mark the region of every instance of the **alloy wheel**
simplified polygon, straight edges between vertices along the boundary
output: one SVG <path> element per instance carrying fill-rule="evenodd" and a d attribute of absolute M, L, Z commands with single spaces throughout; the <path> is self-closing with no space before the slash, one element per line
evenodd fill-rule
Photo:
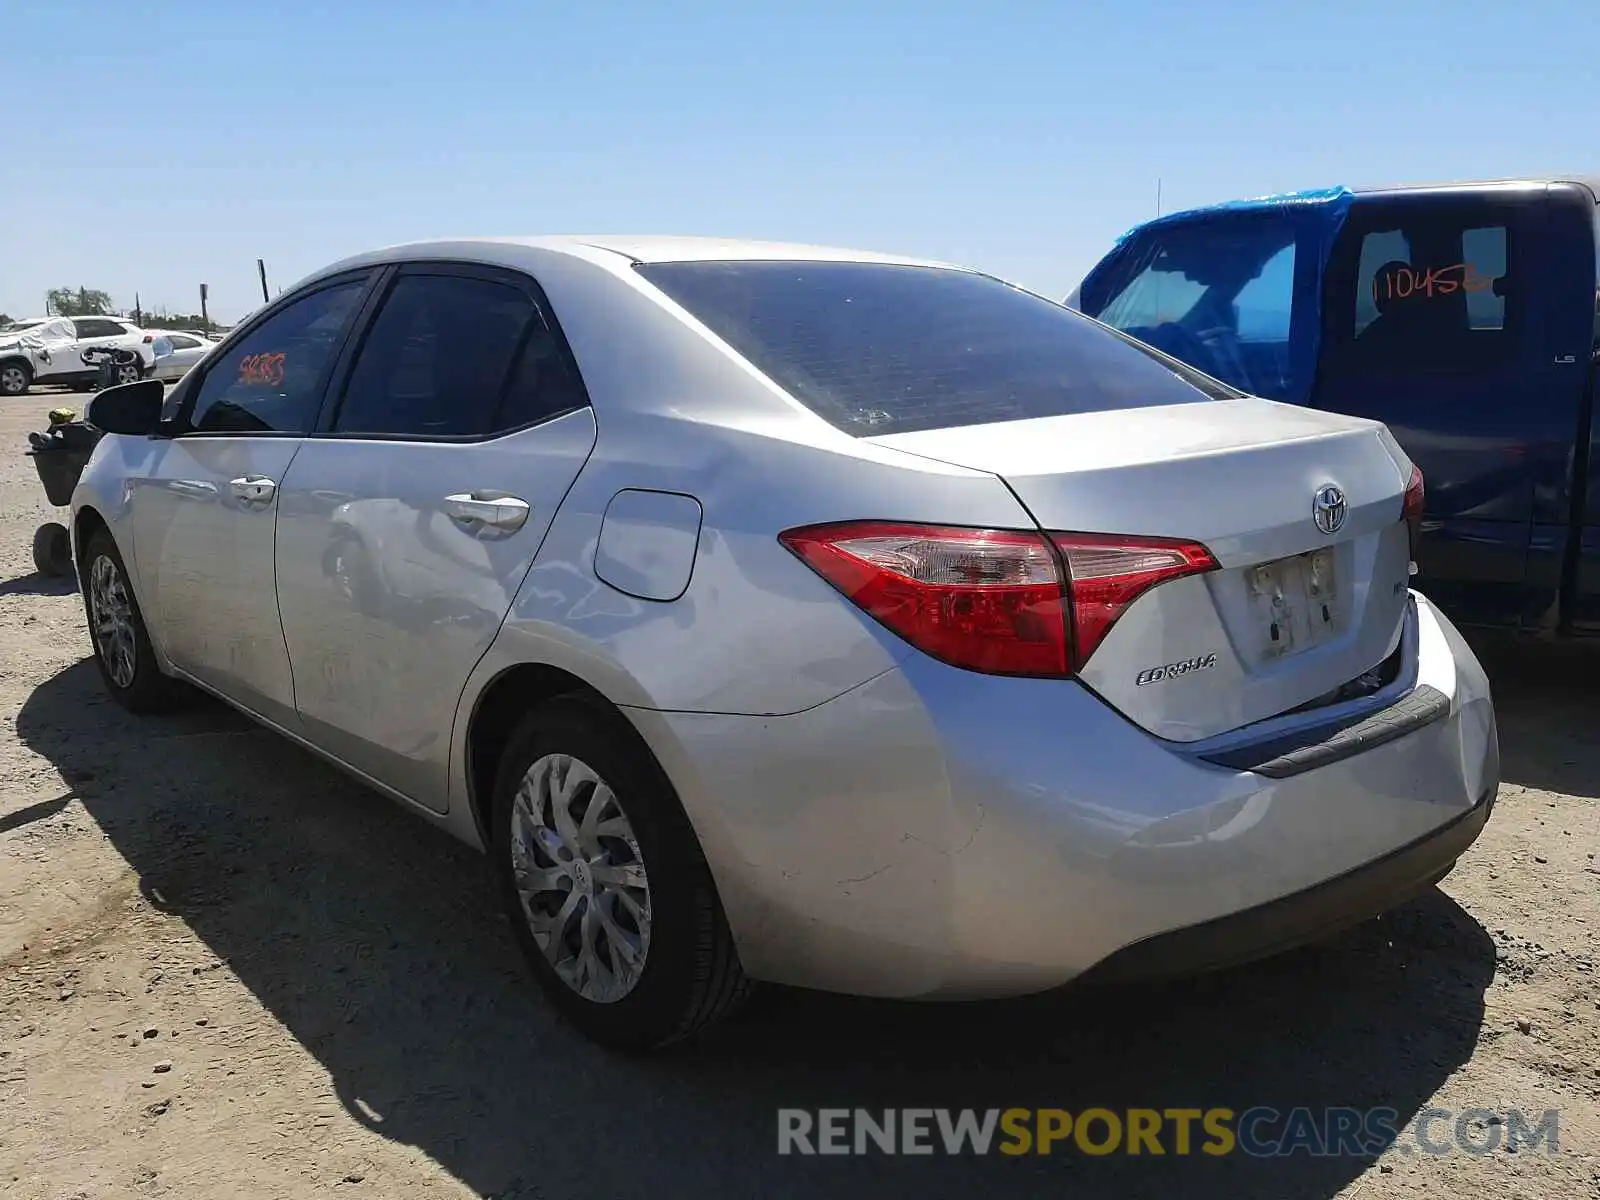
<path fill-rule="evenodd" d="M 634 828 L 613 791 L 592 768 L 569 754 L 548 754 L 533 762 L 522 778 L 512 803 L 510 850 L 514 885 L 533 939 L 556 975 L 576 994 L 596 1003 L 613 1003 L 627 997 L 642 976 L 649 951 L 651 928 L 650 887 Z"/>
<path fill-rule="evenodd" d="M 95 559 L 90 572 L 89 596 L 94 640 L 107 672 L 116 687 L 126 689 L 132 686 L 136 669 L 136 634 L 131 601 L 121 571 L 108 555 L 100 555 Z"/>

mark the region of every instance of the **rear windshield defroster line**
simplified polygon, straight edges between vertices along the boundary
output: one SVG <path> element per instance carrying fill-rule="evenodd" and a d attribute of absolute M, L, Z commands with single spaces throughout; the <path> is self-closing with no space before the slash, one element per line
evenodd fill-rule
<path fill-rule="evenodd" d="M 826 421 L 854 436 L 872 436 L 1100 411 L 1133 409 L 1236 397 L 1234 390 L 1168 361 L 1071 310 L 982 274 L 944 268 L 867 263 L 806 261 L 696 261 L 636 265 L 641 275 L 698 319 L 771 380 Z"/>

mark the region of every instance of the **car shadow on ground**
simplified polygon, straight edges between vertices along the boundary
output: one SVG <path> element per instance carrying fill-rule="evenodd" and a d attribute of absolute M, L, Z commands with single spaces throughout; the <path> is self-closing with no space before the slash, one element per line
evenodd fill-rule
<path fill-rule="evenodd" d="M 37 572 L 8 580 L 0 580 L 0 597 L 19 595 L 65 596 L 77 592 L 78 586 L 75 575 L 55 576 Z"/>
<path fill-rule="evenodd" d="M 1473 1052 L 1495 963 L 1494 944 L 1477 922 L 1436 889 L 1385 919 L 1268 963 L 1182 983 L 974 1005 L 898 1005 L 772 989 L 715 1039 L 643 1061 L 612 1056 L 585 1043 L 555 1018 L 526 977 L 479 858 L 303 753 L 211 702 L 176 717 L 138 721 L 105 701 L 91 661 L 61 671 L 34 691 L 16 719 L 19 736 L 76 784 L 91 814 L 138 874 L 145 897 L 184 920 L 328 1072 L 348 1113 L 382 1135 L 423 1151 L 483 1196 L 696 1196 L 1048 1195 L 1331 1196 L 1368 1166 L 1369 1158 L 1175 1155 L 1093 1157 L 1059 1148 L 1051 1157 L 801 1158 L 777 1155 L 777 1109 L 831 1107 L 1278 1108 L 1340 1106 L 1394 1109 L 1402 1126 Z"/>

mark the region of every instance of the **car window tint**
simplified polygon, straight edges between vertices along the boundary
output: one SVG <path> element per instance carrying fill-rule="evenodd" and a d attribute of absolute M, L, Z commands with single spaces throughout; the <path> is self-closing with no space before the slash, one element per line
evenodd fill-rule
<path fill-rule="evenodd" d="M 185 349 L 198 347 L 202 344 L 196 339 L 179 334 L 167 335 L 167 339 L 173 348 L 178 349 Z"/>
<path fill-rule="evenodd" d="M 503 432 L 532 424 L 588 405 L 588 399 L 574 364 L 556 336 L 537 315 L 523 347 L 492 427 L 492 432 Z"/>
<path fill-rule="evenodd" d="M 106 319 L 82 318 L 73 321 L 78 338 L 90 338 L 124 336 L 127 331 L 117 323 Z"/>
<path fill-rule="evenodd" d="M 1205 401 L 1212 396 L 1133 342 L 1102 328 L 1076 312 L 983 275 L 952 269 L 867 263 L 745 261 L 644 264 L 636 269 L 797 400 L 848 434 L 867 436 L 1088 412 Z"/>
<path fill-rule="evenodd" d="M 1328 268 L 1327 357 L 1331 368 L 1407 373 L 1480 367 L 1511 353 L 1523 298 L 1517 283 L 1516 240 L 1512 225 L 1489 212 L 1419 206 L 1385 220 L 1375 218 L 1346 231 L 1349 239 Z"/>
<path fill-rule="evenodd" d="M 1151 227 L 1140 235 L 1117 268 L 1118 278 L 1126 280 L 1098 312 L 1088 309 L 1100 320 L 1237 387 L 1259 395 L 1281 398 L 1295 394 L 1301 386 L 1291 366 L 1291 334 L 1294 315 L 1297 225 L 1269 214 L 1231 215 Z"/>
<path fill-rule="evenodd" d="M 206 370 L 189 423 L 201 432 L 299 433 L 309 431 L 319 406 L 324 377 L 360 299 L 365 281 L 353 281 L 318 290 L 290 304 L 260 324 Z"/>
<path fill-rule="evenodd" d="M 381 436 L 451 437 L 481 435 L 489 431 L 511 368 L 537 310 L 527 295 L 515 287 L 479 278 L 447 275 L 403 275 L 395 282 L 363 343 L 343 395 L 334 426 L 335 432 Z"/>

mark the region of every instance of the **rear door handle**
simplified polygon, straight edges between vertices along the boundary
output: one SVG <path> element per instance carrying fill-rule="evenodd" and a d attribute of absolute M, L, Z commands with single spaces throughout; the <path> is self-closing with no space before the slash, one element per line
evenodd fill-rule
<path fill-rule="evenodd" d="M 252 475 L 231 480 L 229 484 L 231 493 L 234 497 L 247 504 L 265 505 L 271 501 L 276 491 L 276 481 L 260 476 Z"/>
<path fill-rule="evenodd" d="M 472 532 L 490 528 L 506 532 L 513 532 L 523 527 L 531 512 L 530 504 L 518 497 L 483 491 L 445 496 L 443 503 L 444 511 L 454 522 Z"/>

